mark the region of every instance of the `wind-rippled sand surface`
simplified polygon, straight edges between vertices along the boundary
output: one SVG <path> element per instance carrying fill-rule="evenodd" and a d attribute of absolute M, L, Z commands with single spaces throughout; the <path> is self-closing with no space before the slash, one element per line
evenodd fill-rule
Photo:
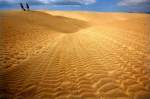
<path fill-rule="evenodd" d="M 150 14 L 123 13 L 106 13 L 84 12 L 47 11 L 41 12 L 34 11 L 30 12 L 14 11 L 1 11 L 0 14 L 0 54 L 0 99 L 150 99 L 150 50 L 150 33 L 149 29 L 150 25 Z"/>

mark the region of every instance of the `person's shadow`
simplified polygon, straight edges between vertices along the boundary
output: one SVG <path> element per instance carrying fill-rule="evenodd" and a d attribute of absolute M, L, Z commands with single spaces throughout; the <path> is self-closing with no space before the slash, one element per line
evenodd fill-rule
<path fill-rule="evenodd" d="M 26 1 L 25 8 L 22 2 L 21 4 L 20 2 L 20 6 L 23 11 L 30 11 L 30 7 L 28 3 Z"/>
<path fill-rule="evenodd" d="M 20 6 L 23 11 L 27 11 L 26 10 L 23 5 L 23 3 L 20 3 Z"/>
<path fill-rule="evenodd" d="M 26 7 L 28 11 L 30 11 L 30 7 L 28 3 L 26 1 Z"/>

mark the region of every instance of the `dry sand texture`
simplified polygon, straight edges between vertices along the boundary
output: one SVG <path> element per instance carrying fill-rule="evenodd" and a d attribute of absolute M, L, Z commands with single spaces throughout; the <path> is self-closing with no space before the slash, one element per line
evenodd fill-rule
<path fill-rule="evenodd" d="M 150 39 L 150 32 L 148 28 L 150 27 L 150 14 L 120 13 L 107 13 L 85 12 L 74 12 L 52 11 L 36 12 L 8 11 L 1 12 L 0 13 L 0 86 L 0 99 L 150 99 L 150 64 L 149 62 L 150 58 L 149 51 L 150 47 L 149 43 Z"/>

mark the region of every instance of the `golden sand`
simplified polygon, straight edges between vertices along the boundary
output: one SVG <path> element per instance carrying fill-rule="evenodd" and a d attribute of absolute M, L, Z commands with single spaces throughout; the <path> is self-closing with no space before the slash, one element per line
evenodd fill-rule
<path fill-rule="evenodd" d="M 128 13 L 107 13 L 89 12 L 45 11 L 33 11 L 29 12 L 17 11 L 0 11 L 0 64 L 0 98 L 7 99 L 150 99 L 150 49 L 150 30 L 149 32 L 150 24 L 150 14 Z"/>

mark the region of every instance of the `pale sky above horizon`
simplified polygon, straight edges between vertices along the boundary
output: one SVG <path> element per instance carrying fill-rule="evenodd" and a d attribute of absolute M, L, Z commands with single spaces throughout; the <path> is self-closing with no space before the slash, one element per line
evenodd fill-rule
<path fill-rule="evenodd" d="M 31 8 L 36 9 L 43 9 L 66 10 L 87 10 L 94 11 L 120 11 L 137 12 L 150 12 L 150 0 L 0 0 L 0 10 L 3 9 L 17 9 L 19 8 L 19 4 L 17 3 L 24 2 L 22 3 L 28 2 L 31 7 Z"/>

